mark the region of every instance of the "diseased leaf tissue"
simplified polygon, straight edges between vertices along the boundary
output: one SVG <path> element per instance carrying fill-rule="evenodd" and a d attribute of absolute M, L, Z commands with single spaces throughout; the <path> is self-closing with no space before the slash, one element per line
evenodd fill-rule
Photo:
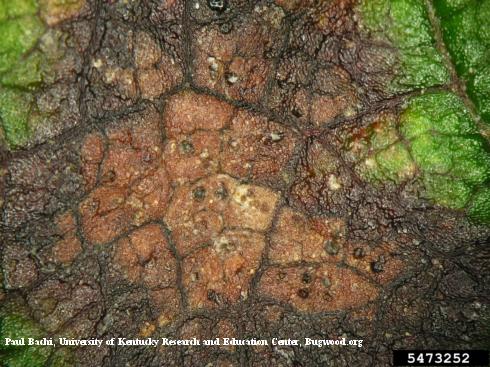
<path fill-rule="evenodd" d="M 155 348 L 135 347 L 61 347 L 0 345 L 0 364 L 7 366 L 251 366 L 390 366 L 392 349 L 488 349 L 490 259 L 490 0 L 280 0 L 270 1 L 222 0 L 0 0 L 0 132 L 1 245 L 0 338 L 9 338 L 183 338 L 347 338 L 364 340 L 362 348 L 245 347 L 235 346 Z"/>

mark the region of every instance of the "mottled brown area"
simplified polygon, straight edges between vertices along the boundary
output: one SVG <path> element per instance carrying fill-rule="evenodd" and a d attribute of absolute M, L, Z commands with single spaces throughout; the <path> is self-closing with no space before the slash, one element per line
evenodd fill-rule
<path fill-rule="evenodd" d="M 126 126 L 136 122 L 138 125 L 119 128 L 109 128 L 107 132 L 108 140 L 108 149 L 104 160 L 100 168 L 101 186 L 94 190 L 80 205 L 80 212 L 82 216 L 82 223 L 86 237 L 90 242 L 98 244 L 107 242 L 134 226 L 138 226 L 145 222 L 162 217 L 165 209 L 169 192 L 169 185 L 167 175 L 162 160 L 161 141 L 159 125 L 159 115 L 153 110 L 148 110 L 126 121 Z"/>
<path fill-rule="evenodd" d="M 57 242 L 55 244 L 52 249 L 52 257 L 55 262 L 65 265 L 71 264 L 82 250 L 82 246 L 77 234 L 77 225 L 74 217 L 72 213 L 68 212 L 58 218 L 57 226 L 61 239 Z"/>
<path fill-rule="evenodd" d="M 249 229 L 255 231 L 264 231 L 270 226 L 278 196 L 272 191 L 258 186 L 242 185 L 234 179 L 226 175 L 215 175 L 190 185 L 184 186 L 175 192 L 165 218 L 173 234 L 177 249 L 180 253 L 185 254 L 199 246 L 215 241 L 226 227 Z"/>
<path fill-rule="evenodd" d="M 359 31 L 353 1 L 280 0 L 251 2 L 244 0 L 140 1 L 42 0 L 41 18 L 50 26 L 45 41 L 58 46 L 54 79 L 33 94 L 32 112 L 46 120 L 32 125 L 33 144 L 13 152 L 0 149 L 0 183 L 1 303 L 18 305 L 51 336 L 106 339 L 114 337 L 271 339 L 275 338 L 364 339 L 363 347 L 205 346 L 71 348 L 76 366 L 326 366 L 390 366 L 392 349 L 424 348 L 471 349 L 487 347 L 489 264 L 488 229 L 471 224 L 458 212 L 441 209 L 422 199 L 411 166 L 401 184 L 375 185 L 363 177 L 363 167 L 380 149 L 398 141 L 397 122 L 406 100 L 424 91 L 414 89 L 398 95 L 388 88 L 399 56 L 392 47 Z"/>
<path fill-rule="evenodd" d="M 56 25 L 61 22 L 68 20 L 78 15 L 79 13 L 84 7 L 86 3 L 86 0 L 40 0 L 40 6 L 42 10 L 41 15 L 47 24 L 51 26 Z"/>
<path fill-rule="evenodd" d="M 149 296 L 155 318 L 156 325 L 160 327 L 166 325 L 176 317 L 180 306 L 179 297 L 176 282 L 176 262 L 160 226 L 154 224 L 150 224 L 133 232 L 128 236 L 116 242 L 113 263 L 115 268 L 122 273 L 125 278 L 134 284 L 142 285 L 149 290 Z M 151 334 L 155 324 L 148 324 L 144 332 Z"/>
<path fill-rule="evenodd" d="M 296 212 L 289 208 L 284 208 L 280 213 L 277 223 L 272 233 L 271 240 L 271 244 L 269 256 L 272 262 L 280 264 L 285 264 L 302 261 L 311 262 L 338 262 L 342 257 L 342 252 L 345 242 L 343 238 L 343 233 L 344 224 L 340 221 L 334 218 L 315 218 L 310 220 L 300 213 Z"/>
<path fill-rule="evenodd" d="M 87 190 L 90 190 L 94 188 L 97 182 L 97 178 L 98 174 L 99 166 L 104 156 L 105 147 L 104 146 L 104 141 L 101 135 L 97 133 L 93 133 L 86 138 L 82 147 L 81 154 L 82 168 L 82 172 Z"/>
<path fill-rule="evenodd" d="M 234 110 L 232 106 L 211 96 L 196 93 L 189 91 L 185 91 L 170 98 L 166 107 L 165 118 L 165 125 L 167 134 L 170 138 L 174 138 L 179 135 L 192 133 L 198 130 L 218 130 L 226 126 L 229 122 L 232 116 Z"/>
<path fill-rule="evenodd" d="M 47 280 L 33 291 L 29 294 L 28 300 L 29 306 L 33 309 L 35 318 L 40 322 L 45 329 L 51 332 L 57 331 L 67 322 L 77 315 L 89 305 L 98 301 L 99 296 L 98 291 L 87 284 L 82 283 L 77 285 L 72 285 L 68 283 L 57 280 Z M 94 326 L 92 322 L 88 327 Z"/>
<path fill-rule="evenodd" d="M 276 183 L 281 180 L 280 173 L 292 157 L 293 152 L 297 139 L 296 135 L 289 129 L 282 125 L 246 111 L 242 110 L 236 114 L 231 123 L 230 129 L 224 132 L 223 141 L 222 167 L 225 172 L 235 177 L 250 178 L 264 182 L 272 182 Z"/>
<path fill-rule="evenodd" d="M 192 46 L 195 57 L 193 61 L 193 76 L 197 85 L 209 88 L 228 97 L 256 103 L 262 96 L 273 65 L 272 57 L 277 53 L 277 49 L 281 40 L 280 27 L 284 13 L 279 7 L 258 3 L 253 10 L 253 16 L 246 20 L 238 20 L 232 23 L 230 32 L 222 32 L 218 26 L 208 25 L 196 30 L 193 35 L 194 40 Z"/>
<path fill-rule="evenodd" d="M 258 267 L 265 244 L 264 236 L 259 234 L 243 230 L 228 230 L 222 232 L 209 246 L 195 251 L 183 260 L 183 283 L 189 298 L 189 304 L 192 309 L 216 307 L 246 299 L 248 295 L 250 281 Z"/>
<path fill-rule="evenodd" d="M 5 288 L 10 289 L 16 289 L 26 287 L 30 285 L 36 281 L 38 277 L 38 272 L 36 264 L 29 254 L 26 249 L 15 245 L 6 245 L 3 251 L 2 267 L 4 275 L 4 280 Z"/>
<path fill-rule="evenodd" d="M 350 270 L 333 264 L 325 264 L 318 267 L 303 266 L 282 268 L 272 268 L 263 275 L 258 291 L 265 296 L 271 296 L 294 306 L 299 310 L 306 312 L 315 312 L 341 310 L 359 306 L 377 297 L 379 290 L 372 284 Z"/>

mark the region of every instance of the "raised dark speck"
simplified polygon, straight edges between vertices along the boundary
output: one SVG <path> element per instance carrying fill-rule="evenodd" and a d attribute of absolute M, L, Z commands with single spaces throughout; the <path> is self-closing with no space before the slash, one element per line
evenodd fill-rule
<path fill-rule="evenodd" d="M 384 264 L 382 261 L 379 260 L 371 262 L 371 270 L 375 273 L 380 273 L 384 271 Z"/>
<path fill-rule="evenodd" d="M 306 272 L 304 274 L 303 272 L 302 278 L 302 282 L 307 284 L 311 282 L 312 278 L 310 274 Z"/>
<path fill-rule="evenodd" d="M 201 186 L 195 188 L 192 193 L 194 199 L 198 201 L 202 201 L 205 198 L 206 192 L 205 188 Z"/>
<path fill-rule="evenodd" d="M 207 291 L 207 299 L 210 301 L 217 303 L 219 303 L 219 296 L 217 292 L 211 289 Z"/>
<path fill-rule="evenodd" d="M 308 289 L 304 288 L 302 288 L 298 290 L 297 293 L 300 298 L 304 299 L 308 298 L 309 294 L 309 293 Z"/>
<path fill-rule="evenodd" d="M 181 151 L 186 154 L 189 154 L 194 152 L 194 147 L 192 143 L 187 140 L 183 140 L 180 145 Z"/>
<path fill-rule="evenodd" d="M 227 0 L 207 0 L 207 4 L 210 9 L 212 10 L 220 13 L 225 11 L 227 8 L 228 4 Z"/>

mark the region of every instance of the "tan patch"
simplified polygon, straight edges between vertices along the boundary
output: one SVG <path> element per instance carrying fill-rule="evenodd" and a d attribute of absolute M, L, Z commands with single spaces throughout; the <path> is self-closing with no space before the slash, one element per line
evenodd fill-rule
<path fill-rule="evenodd" d="M 237 185 L 231 193 L 231 199 L 228 208 L 225 210 L 224 215 L 229 226 L 234 227 L 248 228 L 257 231 L 264 231 L 270 226 L 271 222 L 279 195 L 272 191 L 258 186 L 248 185 Z"/>
<path fill-rule="evenodd" d="M 236 228 L 247 228 L 258 231 L 266 230 L 270 225 L 275 207 L 279 196 L 271 190 L 251 185 L 239 185 L 236 180 L 226 175 L 215 175 L 190 185 L 188 184 L 178 189 L 174 195 L 165 218 L 171 230 L 178 251 L 182 254 L 186 254 L 195 248 L 213 243 L 223 229 L 228 226 Z"/>
<path fill-rule="evenodd" d="M 53 26 L 58 24 L 64 21 L 72 18 L 78 15 L 83 8 L 87 0 L 40 0 L 40 4 L 41 16 L 48 26 Z"/>

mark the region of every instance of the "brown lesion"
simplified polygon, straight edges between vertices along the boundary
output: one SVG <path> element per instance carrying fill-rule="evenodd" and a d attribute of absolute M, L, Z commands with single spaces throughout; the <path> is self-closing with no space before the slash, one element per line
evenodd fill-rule
<path fill-rule="evenodd" d="M 345 223 L 342 219 L 333 217 L 309 216 L 284 206 L 279 213 L 271 235 L 268 256 L 273 265 L 263 273 L 258 288 L 259 294 L 264 297 L 272 297 L 289 304 L 302 311 L 315 312 L 332 311 L 346 309 L 357 309 L 366 303 L 375 299 L 381 290 L 376 284 L 385 285 L 399 276 L 405 264 L 399 249 L 392 243 L 381 243 L 376 246 L 371 246 L 354 241 L 350 237 Z"/>
<path fill-rule="evenodd" d="M 107 128 L 103 137 L 99 132 L 89 135 L 82 150 L 82 167 L 88 187 L 96 187 L 80 205 L 81 223 L 86 238 L 92 243 L 106 243 L 124 234 L 115 244 L 114 266 L 131 283 L 147 288 L 153 310 L 162 310 L 140 330 L 144 335 L 175 320 L 180 305 L 176 274 L 176 263 L 159 225 L 146 223 L 163 220 L 167 224 L 178 257 L 182 259 L 182 284 L 189 308 L 193 310 L 226 306 L 242 301 L 249 297 L 251 282 L 260 268 L 259 293 L 290 304 L 299 310 L 313 312 L 355 308 L 373 299 L 380 292 L 373 281 L 384 283 L 397 276 L 400 263 L 393 255 L 394 248 L 383 245 L 361 258 L 352 257 L 353 245 L 346 235 L 346 224 L 342 218 L 298 211 L 295 207 L 284 206 L 276 213 L 282 193 L 263 185 L 281 181 L 300 137 L 292 129 L 249 111 L 235 107 L 214 97 L 185 90 L 174 95 L 167 101 L 162 118 L 151 108 L 126 119 L 116 126 Z M 317 201 L 325 194 L 337 195 L 348 182 L 340 178 L 341 160 L 317 139 L 310 139 L 297 166 L 297 179 L 292 181 L 291 192 L 309 208 L 323 205 Z M 268 241 L 268 259 L 260 270 Z M 149 49 L 150 59 L 158 59 Z M 167 139 L 162 140 L 161 127 Z M 165 297 L 172 298 L 175 302 L 166 301 Z"/>

